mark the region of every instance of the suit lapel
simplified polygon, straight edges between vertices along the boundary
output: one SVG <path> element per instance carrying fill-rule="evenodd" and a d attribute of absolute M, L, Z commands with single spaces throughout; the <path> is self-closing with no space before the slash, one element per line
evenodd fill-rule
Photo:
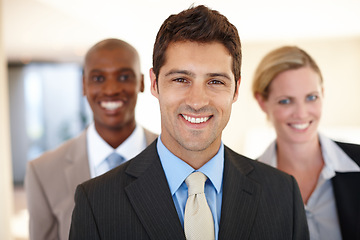
<path fill-rule="evenodd" d="M 86 131 L 83 131 L 74 141 L 71 148 L 66 155 L 65 159 L 68 163 L 67 168 L 66 166 L 65 173 L 66 179 L 69 189 L 74 193 L 77 185 L 91 178 L 90 173 L 90 169 L 88 159 L 86 141 Z"/>
<path fill-rule="evenodd" d="M 223 178 L 223 196 L 219 232 L 219 239 L 248 239 L 254 221 L 260 198 L 260 185 L 248 178 L 246 175 L 254 169 L 247 161 L 243 161 L 243 157 L 238 155 L 228 148 L 226 146 L 225 151 L 224 180 Z"/>
<path fill-rule="evenodd" d="M 151 239 L 157 240 L 166 239 L 185 239 L 184 233 L 174 205 L 168 184 L 156 150 L 156 140 L 151 146 L 133 160 L 128 167 L 126 172 L 137 179 L 125 188 L 125 190 L 132 205 L 135 211 Z"/>
<path fill-rule="evenodd" d="M 337 172 L 335 177 L 332 180 L 337 209 L 343 239 L 358 239 L 355 237 L 360 237 L 360 194 L 359 190 L 360 176 L 360 172 L 355 172 L 341 173 Z"/>

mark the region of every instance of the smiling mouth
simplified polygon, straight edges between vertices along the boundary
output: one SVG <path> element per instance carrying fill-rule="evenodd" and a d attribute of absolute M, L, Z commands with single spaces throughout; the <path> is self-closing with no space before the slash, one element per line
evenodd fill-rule
<path fill-rule="evenodd" d="M 307 122 L 309 123 L 295 124 L 289 124 L 289 126 L 298 130 L 303 130 L 309 127 L 311 123 L 312 122 Z"/>
<path fill-rule="evenodd" d="M 182 117 L 187 121 L 194 124 L 198 124 L 203 123 L 208 121 L 211 117 L 204 117 L 198 118 L 187 116 L 188 115 L 181 114 Z"/>
<path fill-rule="evenodd" d="M 102 108 L 106 109 L 107 110 L 114 110 L 119 108 L 123 106 L 124 104 L 124 102 L 122 101 L 102 101 L 100 104 Z"/>

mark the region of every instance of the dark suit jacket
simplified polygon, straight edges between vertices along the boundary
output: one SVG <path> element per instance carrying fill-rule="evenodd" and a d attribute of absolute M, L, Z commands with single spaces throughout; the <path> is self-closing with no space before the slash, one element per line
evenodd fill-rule
<path fill-rule="evenodd" d="M 130 161 L 99 177 L 86 182 L 78 186 L 75 195 L 75 207 L 73 213 L 69 239 L 150 239 L 156 240 L 169 239 L 173 240 L 180 239 L 185 240 L 185 235 L 177 214 L 164 172 L 157 152 L 156 141 L 139 155 Z M 225 154 L 222 209 L 219 232 L 219 239 L 250 239 L 283 240 L 295 239 L 302 240 L 309 239 L 307 223 L 301 196 L 295 178 L 269 166 L 242 156 L 225 147 Z"/>
<path fill-rule="evenodd" d="M 337 172 L 335 176 L 332 180 L 335 198 L 340 225 L 343 240 L 360 240 L 360 172 L 353 172 L 341 173 Z M 339 142 L 335 142 L 350 158 L 360 166 L 360 145 Z"/>

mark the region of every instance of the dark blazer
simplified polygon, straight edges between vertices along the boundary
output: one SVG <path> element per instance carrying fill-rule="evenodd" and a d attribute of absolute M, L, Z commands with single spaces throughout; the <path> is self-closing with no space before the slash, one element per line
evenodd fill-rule
<path fill-rule="evenodd" d="M 169 188 L 157 151 L 155 142 L 133 159 L 105 174 L 84 183 L 78 186 L 75 195 L 75 207 L 73 213 L 69 239 L 151 239 L 156 240 L 169 239 L 173 240 L 180 239 L 185 240 L 184 232 L 177 214 Z M 222 209 L 219 231 L 219 239 L 248 239 L 287 240 L 291 239 L 304 240 L 309 239 L 307 223 L 301 196 L 295 178 L 269 166 L 242 156 L 225 147 L 225 154 Z"/>
<path fill-rule="evenodd" d="M 334 178 L 332 178 L 332 182 L 340 225 L 343 240 L 360 240 L 360 172 L 351 172 L 341 173 L 337 172 Z M 360 166 L 360 145 L 350 144 L 351 143 L 334 142 L 356 163 Z"/>

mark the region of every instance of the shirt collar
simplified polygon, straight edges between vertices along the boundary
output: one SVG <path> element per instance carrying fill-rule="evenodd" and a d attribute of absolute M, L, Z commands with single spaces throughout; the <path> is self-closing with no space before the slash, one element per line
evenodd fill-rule
<path fill-rule="evenodd" d="M 89 158 L 95 168 L 97 166 L 102 163 L 101 162 L 105 160 L 108 155 L 115 151 L 127 160 L 131 159 L 143 150 L 146 146 L 146 141 L 145 134 L 141 127 L 137 125 L 135 129 L 132 133 L 118 148 L 114 149 L 104 140 L 101 137 L 98 133 L 95 128 L 94 123 L 91 123 L 88 128 L 87 134 Z"/>
<path fill-rule="evenodd" d="M 145 134 L 143 128 L 138 125 L 137 124 L 134 130 L 130 136 L 116 149 L 116 152 L 120 154 L 122 156 L 127 160 L 128 160 L 134 157 L 147 147 L 147 143 L 146 145 L 146 139 Z"/>
<path fill-rule="evenodd" d="M 91 123 L 88 128 L 87 132 L 88 150 L 88 155 L 91 162 L 94 167 L 98 166 L 106 157 L 114 151 L 114 149 L 107 143 L 102 139 L 96 130 L 95 127 L 94 123 Z"/>
<path fill-rule="evenodd" d="M 324 178 L 328 179 L 334 176 L 336 172 L 360 172 L 360 168 L 342 149 L 332 140 L 328 138 L 321 134 L 319 134 L 319 139 L 322 151 L 322 153 L 325 164 L 322 174 L 324 175 Z"/>
<path fill-rule="evenodd" d="M 164 145 L 161 140 L 161 135 L 157 142 L 157 148 L 161 163 L 165 173 L 170 189 L 172 195 L 176 194 L 175 193 L 184 181 L 195 169 L 169 151 Z M 218 194 L 221 190 L 223 176 L 224 158 L 224 146 L 222 142 L 217 154 L 198 170 L 206 175 L 213 185 Z"/>
<path fill-rule="evenodd" d="M 324 161 L 324 167 L 321 174 L 325 179 L 329 179 L 335 176 L 336 172 L 360 172 L 360 168 L 340 147 L 332 140 L 319 133 L 319 139 L 321 147 L 323 157 Z M 265 151 L 262 156 L 259 157 L 259 161 L 266 163 L 271 166 L 276 168 L 277 166 L 276 144 L 276 140 L 274 140 Z"/>

